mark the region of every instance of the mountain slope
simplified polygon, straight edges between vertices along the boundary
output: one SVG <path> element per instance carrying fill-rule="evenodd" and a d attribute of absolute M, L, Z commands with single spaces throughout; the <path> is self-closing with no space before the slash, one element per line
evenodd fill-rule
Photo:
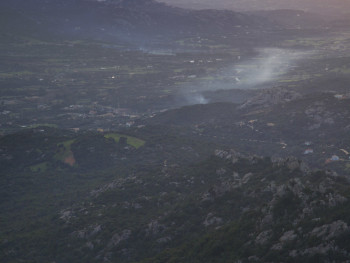
<path fill-rule="evenodd" d="M 229 145 L 243 151 L 270 156 L 296 156 L 317 167 L 331 167 L 343 174 L 349 173 L 349 135 L 350 119 L 348 107 L 349 99 L 349 92 L 329 93 L 316 93 L 304 96 L 293 91 L 276 88 L 264 90 L 240 106 L 230 103 L 220 103 L 204 105 L 196 105 L 168 111 L 145 121 L 149 125 L 168 125 L 174 127 L 184 127 L 191 128 L 193 132 L 187 135 L 194 137 L 198 136 L 209 141 Z M 333 155 L 338 156 L 340 161 L 332 162 L 328 161 Z"/>
<path fill-rule="evenodd" d="M 327 259 L 329 254 L 343 260 L 350 250 L 347 240 L 350 222 L 349 209 L 350 187 L 346 179 L 331 172 L 318 171 L 310 172 L 306 165 L 294 158 L 289 158 L 272 161 L 268 158 L 242 154 L 234 150 L 216 150 L 213 156 L 197 164 L 181 166 L 165 161 L 163 165 L 147 165 L 132 169 L 108 170 L 81 175 L 65 173 L 28 175 L 14 174 L 0 179 L 13 183 L 2 194 L 2 200 L 11 201 L 13 211 L 4 203 L 0 203 L 3 209 L 1 215 L 3 227 L 0 236 L 3 241 L 0 245 L 3 252 L 0 256 L 1 262 L 10 262 L 14 260 L 44 262 L 51 261 L 62 262 L 99 262 L 103 260 L 114 262 L 230 262 L 235 260 L 269 262 L 279 262 L 294 259 L 300 262 L 309 262 L 316 257 L 322 261 Z M 25 200 L 25 208 L 21 202 L 21 198 L 29 194 L 31 198 Z M 22 225 L 21 218 L 26 215 L 26 224 Z"/>
<path fill-rule="evenodd" d="M 249 11 L 258 10 L 265 10 L 288 9 L 295 9 L 314 12 L 319 13 L 325 15 L 332 15 L 335 17 L 340 15 L 338 14 L 344 14 L 349 13 L 350 8 L 350 4 L 348 1 L 340 0 L 294 0 L 290 1 L 270 0 L 262 0 L 258 1 L 254 0 L 222 0 L 214 2 L 209 0 L 159 0 L 159 2 L 164 2 L 176 6 L 180 6 L 186 8 L 198 8 L 196 9 L 211 8 L 228 9 Z"/>
<path fill-rule="evenodd" d="M 210 210 L 203 223 L 207 228 L 206 233 L 189 242 L 164 251 L 154 258 L 140 262 L 270 262 L 328 262 L 335 259 L 339 262 L 345 262 L 348 257 L 349 247 L 347 242 L 349 231 L 348 221 L 349 203 L 349 185 L 345 178 L 338 177 L 331 173 L 322 172 L 306 173 L 301 163 L 294 159 L 288 159 L 278 163 L 274 163 L 272 170 L 266 170 L 267 164 L 263 173 L 256 172 L 246 173 L 241 180 L 240 173 L 233 173 L 231 182 L 225 181 L 211 189 L 208 201 L 220 206 L 225 203 L 231 207 L 227 211 L 234 220 L 222 225 L 223 218 L 219 206 L 217 211 Z M 237 159 L 234 151 L 218 151 L 216 155 L 238 164 L 241 160 Z M 252 169 L 259 161 L 251 159 Z M 219 173 L 232 172 L 223 169 Z M 238 205 L 242 212 L 235 210 Z"/>
<path fill-rule="evenodd" d="M 45 25 L 51 32 L 65 35 L 95 38 L 100 39 L 111 39 L 154 36 L 172 36 L 182 34 L 188 35 L 202 33 L 213 33 L 241 31 L 240 27 L 250 27 L 254 29 L 267 26 L 271 26 L 266 19 L 260 18 L 255 16 L 237 13 L 230 11 L 216 11 L 212 10 L 194 11 L 170 7 L 152 0 L 114 1 L 96 1 L 82 0 L 68 1 L 48 0 L 44 1 L 38 0 L 31 0 L 27 1 L 19 0 L 13 1 L 2 1 L 0 4 L 1 10 L 11 10 L 6 13 L 15 12 L 41 25 Z M 16 23 L 15 16 L 9 19 L 9 23 Z"/>
<path fill-rule="evenodd" d="M 285 10 L 271 10 L 251 12 L 253 14 L 267 18 L 274 22 L 287 28 L 319 28 L 329 26 L 329 18 L 323 16 L 318 14 L 297 10 L 283 9 Z"/>

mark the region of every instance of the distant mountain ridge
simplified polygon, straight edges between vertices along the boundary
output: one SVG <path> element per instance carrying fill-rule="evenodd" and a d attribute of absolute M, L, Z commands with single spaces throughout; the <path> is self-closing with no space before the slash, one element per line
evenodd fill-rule
<path fill-rule="evenodd" d="M 51 33 L 102 39 L 111 39 L 121 37 L 144 36 L 155 36 L 188 35 L 200 33 L 214 33 L 239 31 L 243 28 L 249 27 L 255 29 L 274 26 L 267 19 L 252 15 L 243 14 L 231 11 L 201 10 L 187 10 L 179 8 L 171 7 L 153 0 L 119 0 L 115 1 L 109 0 L 60 0 L 16 0 L 0 2 L 0 7 L 6 14 L 15 13 L 9 17 L 8 24 L 22 23 L 16 19 L 20 16 L 33 21 L 39 28 L 47 28 Z"/>
<path fill-rule="evenodd" d="M 339 15 L 344 15 L 350 12 L 350 2 L 342 0 L 294 0 L 290 1 L 270 0 L 221 0 L 217 1 L 203 0 L 158 0 L 159 2 L 163 2 L 168 4 L 185 8 L 206 9 L 210 8 L 225 9 L 240 11 L 248 11 L 267 10 L 290 9 L 294 9 L 303 10 L 309 12 L 313 12 L 325 15 L 330 15 L 334 17 L 339 17 Z"/>
<path fill-rule="evenodd" d="M 282 9 L 279 10 L 270 10 L 256 11 L 251 13 L 255 15 L 264 17 L 269 19 L 286 28 L 309 28 L 326 27 L 330 19 L 322 15 L 316 13 L 308 12 L 302 10 Z"/>

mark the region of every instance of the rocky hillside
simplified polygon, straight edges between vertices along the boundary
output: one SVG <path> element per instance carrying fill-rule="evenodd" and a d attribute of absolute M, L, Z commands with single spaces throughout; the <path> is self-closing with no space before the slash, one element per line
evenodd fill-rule
<path fill-rule="evenodd" d="M 302 95 L 296 91 L 276 88 L 261 91 L 241 105 L 229 103 L 221 103 L 191 106 L 166 112 L 145 121 L 149 125 L 169 125 L 173 127 L 186 127 L 192 129 L 193 133 L 188 135 L 210 141 L 223 144 L 230 145 L 244 152 L 256 153 L 265 156 L 295 156 L 304 160 L 314 167 L 325 168 L 331 167 L 344 174 L 349 173 L 349 129 L 350 125 L 348 104 L 349 96 L 347 92 L 331 93 L 321 93 L 310 95 Z"/>
<path fill-rule="evenodd" d="M 66 190 L 68 195 L 62 196 L 56 188 L 54 200 L 50 193 L 41 205 L 42 209 L 49 207 L 45 212 L 40 209 L 40 225 L 35 218 L 29 217 L 30 225 L 23 228 L 18 220 L 7 221 L 7 230 L 1 233 L 2 262 L 10 262 L 16 258 L 27 263 L 30 259 L 39 262 L 49 261 L 90 262 L 248 262 L 256 261 L 265 262 L 308 262 L 312 261 L 325 262 L 331 256 L 345 262 L 349 255 L 350 249 L 348 240 L 350 219 L 349 212 L 349 201 L 350 195 L 348 179 L 329 171 L 312 171 L 302 162 L 294 158 L 276 159 L 264 158 L 240 153 L 235 150 L 216 150 L 212 157 L 195 165 L 181 166 L 165 160 L 162 165 L 150 166 L 122 172 L 112 171 L 90 175 L 84 175 L 84 183 L 78 187 L 75 176 L 70 179 L 70 186 Z M 73 197 L 67 190 L 76 186 L 81 192 L 75 192 L 74 200 L 66 200 Z M 108 178 L 104 183 L 96 183 L 97 176 Z M 42 188 L 31 199 L 34 203 Z M 95 182 L 86 188 L 86 181 Z M 31 188 L 36 185 L 36 180 L 32 179 Z M 6 211 L 1 217 L 10 216 Z M 55 181 L 61 180 L 52 176 Z M 60 201 L 54 205 L 50 203 Z"/>
<path fill-rule="evenodd" d="M 337 262 L 345 262 L 349 255 L 349 247 L 346 240 L 349 233 L 347 210 L 349 206 L 348 200 L 349 186 L 346 178 L 338 176 L 331 172 L 310 172 L 304 164 L 294 158 L 287 158 L 265 163 L 268 170 L 258 172 L 254 171 L 242 174 L 235 169 L 230 179 L 223 180 L 219 185 L 215 185 L 205 196 L 205 202 L 214 203 L 218 201 L 233 205 L 239 204 L 240 208 L 238 210 L 231 209 L 231 218 L 226 225 L 225 220 L 218 211 L 210 211 L 203 222 L 208 232 L 194 242 L 166 252 L 155 258 L 146 262 L 286 262 L 327 262 L 331 258 L 337 258 Z M 232 151 L 216 151 L 216 155 L 236 165 L 242 161 L 240 153 Z M 255 168 L 259 162 L 259 158 L 249 158 L 245 162 Z M 228 172 L 225 168 L 217 169 L 217 175 L 222 178 Z M 242 194 L 239 199 L 234 197 L 238 191 Z M 231 219 L 237 216 L 236 220 Z"/>

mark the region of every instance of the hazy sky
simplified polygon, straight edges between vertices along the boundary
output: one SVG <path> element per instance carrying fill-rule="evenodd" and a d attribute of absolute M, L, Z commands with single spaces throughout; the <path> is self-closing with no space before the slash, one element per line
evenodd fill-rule
<path fill-rule="evenodd" d="M 181 6 L 179 7 L 198 8 L 200 9 L 205 8 L 230 9 L 239 11 L 246 10 L 276 9 L 293 9 L 306 10 L 312 12 L 325 13 L 329 13 L 333 15 L 339 15 L 350 14 L 350 0 L 214 0 L 216 1 L 208 0 L 156 0 L 160 2 L 165 2 L 172 5 Z"/>

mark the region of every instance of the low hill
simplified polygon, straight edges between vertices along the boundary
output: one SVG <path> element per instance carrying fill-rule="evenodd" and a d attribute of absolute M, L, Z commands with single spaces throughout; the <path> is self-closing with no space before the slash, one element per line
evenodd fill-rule
<path fill-rule="evenodd" d="M 349 127 L 350 127 L 348 106 L 349 100 L 349 94 L 345 92 L 335 93 L 314 93 L 310 95 L 302 95 L 297 92 L 276 88 L 261 91 L 256 95 L 240 106 L 230 103 L 220 103 L 190 106 L 168 111 L 145 121 L 149 125 L 169 125 L 173 127 L 186 127 L 192 129 L 193 133 L 187 135 L 194 137 L 198 136 L 212 142 L 230 145 L 243 151 L 271 156 L 296 156 L 317 167 L 338 167 L 340 172 L 344 174 L 349 171 Z M 333 162 L 328 161 L 333 155 L 338 156 L 341 161 Z M 309 148 L 313 152 L 306 152 Z"/>

